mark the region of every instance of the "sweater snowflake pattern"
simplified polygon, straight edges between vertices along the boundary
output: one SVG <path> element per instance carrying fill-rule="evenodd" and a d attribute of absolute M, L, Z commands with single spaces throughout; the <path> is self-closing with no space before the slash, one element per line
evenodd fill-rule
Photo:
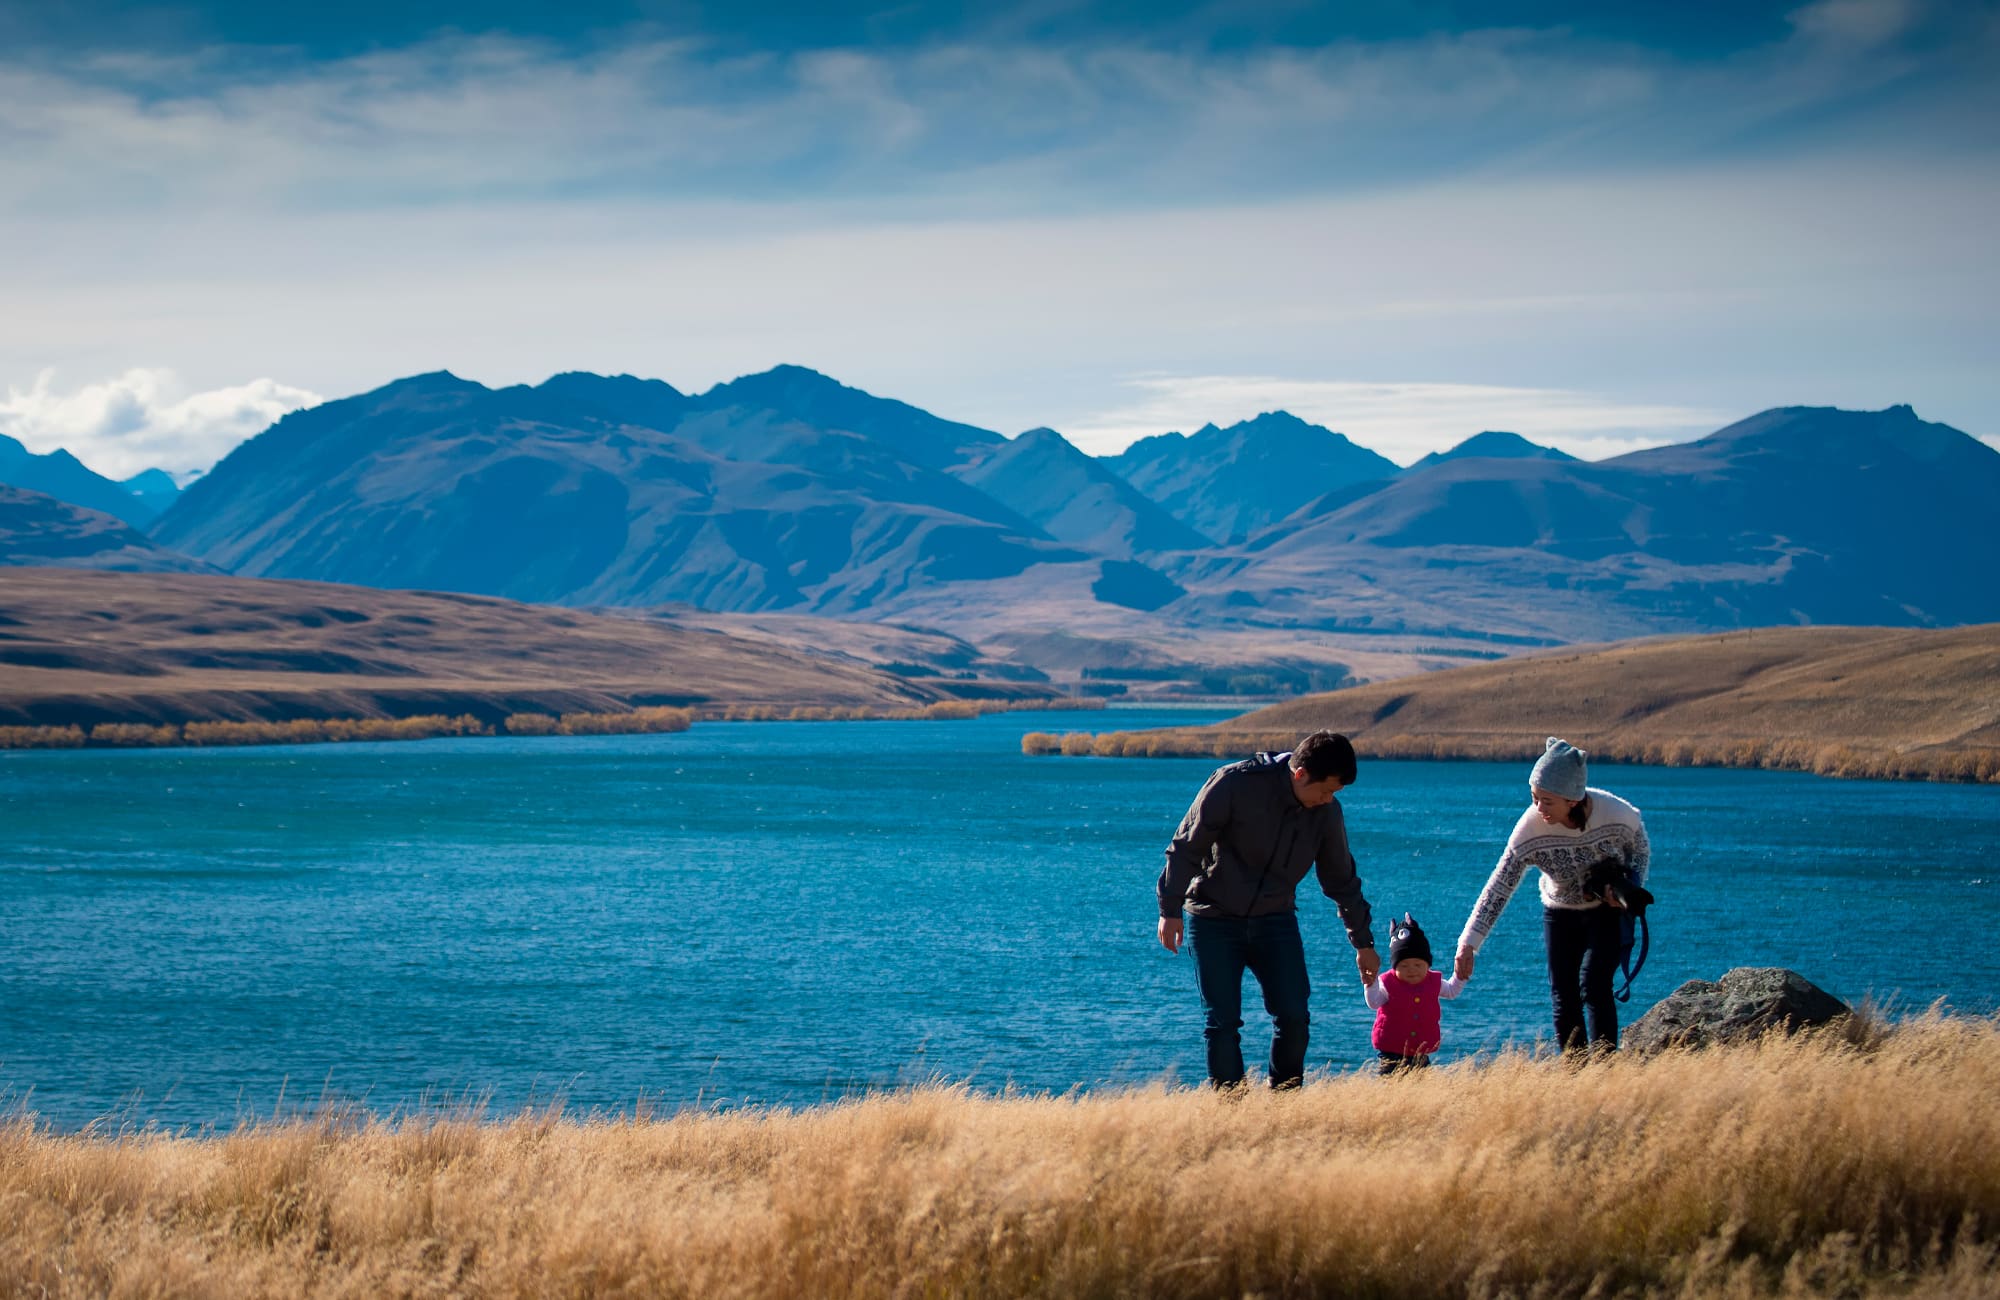
<path fill-rule="evenodd" d="M 1531 866 L 1541 871 L 1540 896 L 1546 908 L 1587 909 L 1606 905 L 1583 891 L 1583 883 L 1592 865 L 1609 856 L 1625 864 L 1639 884 L 1644 884 L 1650 865 L 1650 845 L 1639 811 L 1623 798 L 1594 787 L 1587 790 L 1590 811 L 1584 828 L 1547 824 L 1532 805 L 1521 815 L 1457 942 L 1460 950 L 1477 952 Z"/>

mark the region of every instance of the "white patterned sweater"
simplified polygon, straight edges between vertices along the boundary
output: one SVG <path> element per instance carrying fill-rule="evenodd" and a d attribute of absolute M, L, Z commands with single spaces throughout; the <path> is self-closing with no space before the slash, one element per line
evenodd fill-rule
<path fill-rule="evenodd" d="M 1540 894 L 1545 907 L 1582 910 L 1605 905 L 1582 890 L 1590 867 L 1607 856 L 1625 863 L 1638 883 L 1643 884 L 1650 868 L 1650 845 L 1639 811 L 1626 801 L 1602 789 L 1588 788 L 1589 810 L 1586 825 L 1580 830 L 1562 824 L 1550 825 L 1532 805 L 1521 815 L 1458 940 L 1459 950 L 1477 952 L 1531 866 L 1541 871 Z"/>

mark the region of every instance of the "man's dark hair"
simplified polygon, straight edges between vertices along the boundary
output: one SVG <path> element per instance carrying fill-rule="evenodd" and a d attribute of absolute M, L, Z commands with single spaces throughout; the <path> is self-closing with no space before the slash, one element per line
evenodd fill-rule
<path fill-rule="evenodd" d="M 1336 777 L 1344 786 L 1353 784 L 1357 774 L 1357 762 L 1354 750 L 1348 738 L 1343 735 L 1321 729 L 1303 738 L 1294 749 L 1290 764 L 1296 769 L 1305 772 L 1309 780 L 1316 783 Z"/>

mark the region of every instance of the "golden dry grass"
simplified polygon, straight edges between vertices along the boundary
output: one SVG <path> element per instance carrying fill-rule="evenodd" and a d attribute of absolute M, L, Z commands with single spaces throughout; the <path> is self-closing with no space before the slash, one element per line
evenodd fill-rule
<path fill-rule="evenodd" d="M 1361 1075 L 1316 1080 L 1296 1094 L 1230 1097 L 1162 1087 L 1095 1096 L 982 1098 L 935 1087 L 792 1113 L 690 1113 L 663 1120 L 331 1120 L 269 1126 L 222 1137 L 53 1135 L 24 1120 L 0 1128 L 0 1297 L 1162 1296 L 1995 1295 L 2000 1211 L 2000 1026 L 1934 1016 L 1854 1045 L 1838 1034 L 1582 1066 L 1512 1054 L 1388 1081 Z"/>
<path fill-rule="evenodd" d="M 1349 735 L 1362 757 L 1531 760 L 1548 734 L 1561 734 L 1604 761 L 1803 770 L 1838 776 L 2000 782 L 2000 624 L 1948 629 L 1773 628 L 1693 638 L 1655 639 L 1581 651 L 1528 656 L 1291 700 L 1213 726 L 1074 737 L 1024 737 L 1025 752 L 1079 755 L 1239 757 L 1260 749 L 1287 749 L 1307 732 L 1324 727 Z"/>
<path fill-rule="evenodd" d="M 293 719 L 289 721 L 201 722 L 162 725 L 101 723 L 86 730 L 76 726 L 0 726 L 0 749 L 115 747 L 232 746 L 414 740 L 461 736 L 490 736 L 496 731 L 473 716 L 417 715 L 398 718 Z M 511 714 L 501 728 L 514 735 L 598 735 L 667 733 L 688 730 L 694 717 L 689 710 L 655 706 L 627 711 L 564 714 L 559 717 L 537 713 Z"/>

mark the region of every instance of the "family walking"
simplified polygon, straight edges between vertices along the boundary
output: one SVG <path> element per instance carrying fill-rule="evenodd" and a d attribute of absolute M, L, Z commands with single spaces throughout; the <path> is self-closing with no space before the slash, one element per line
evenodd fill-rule
<path fill-rule="evenodd" d="M 1386 1072 L 1425 1066 L 1441 1040 L 1441 1002 L 1458 996 L 1472 976 L 1477 953 L 1530 867 L 1540 870 L 1546 952 L 1557 1042 L 1567 1049 L 1617 1047 L 1617 1003 L 1611 987 L 1624 949 L 1623 896 L 1607 879 L 1644 886 L 1651 852 L 1640 814 L 1629 802 L 1586 783 L 1586 752 L 1552 736 L 1529 776 L 1530 797 L 1466 922 L 1448 976 L 1433 969 L 1428 939 L 1408 912 L 1391 924 L 1387 969 L 1373 944 L 1372 915 L 1349 844 L 1338 793 L 1357 779 L 1356 757 L 1348 738 L 1322 730 L 1306 737 L 1289 753 L 1265 754 L 1220 768 L 1205 782 L 1169 843 L 1157 886 L 1159 942 L 1174 953 L 1186 942 L 1194 960 L 1202 1008 L 1209 1082 L 1219 1087 L 1238 1085 L 1246 1075 L 1241 1046 L 1243 975 L 1254 974 L 1273 1025 L 1269 1077 L 1272 1088 L 1295 1088 L 1303 1079 L 1310 1028 L 1310 983 L 1296 912 L 1296 890 L 1310 870 L 1338 910 L 1375 1023 L 1372 1039 Z"/>

